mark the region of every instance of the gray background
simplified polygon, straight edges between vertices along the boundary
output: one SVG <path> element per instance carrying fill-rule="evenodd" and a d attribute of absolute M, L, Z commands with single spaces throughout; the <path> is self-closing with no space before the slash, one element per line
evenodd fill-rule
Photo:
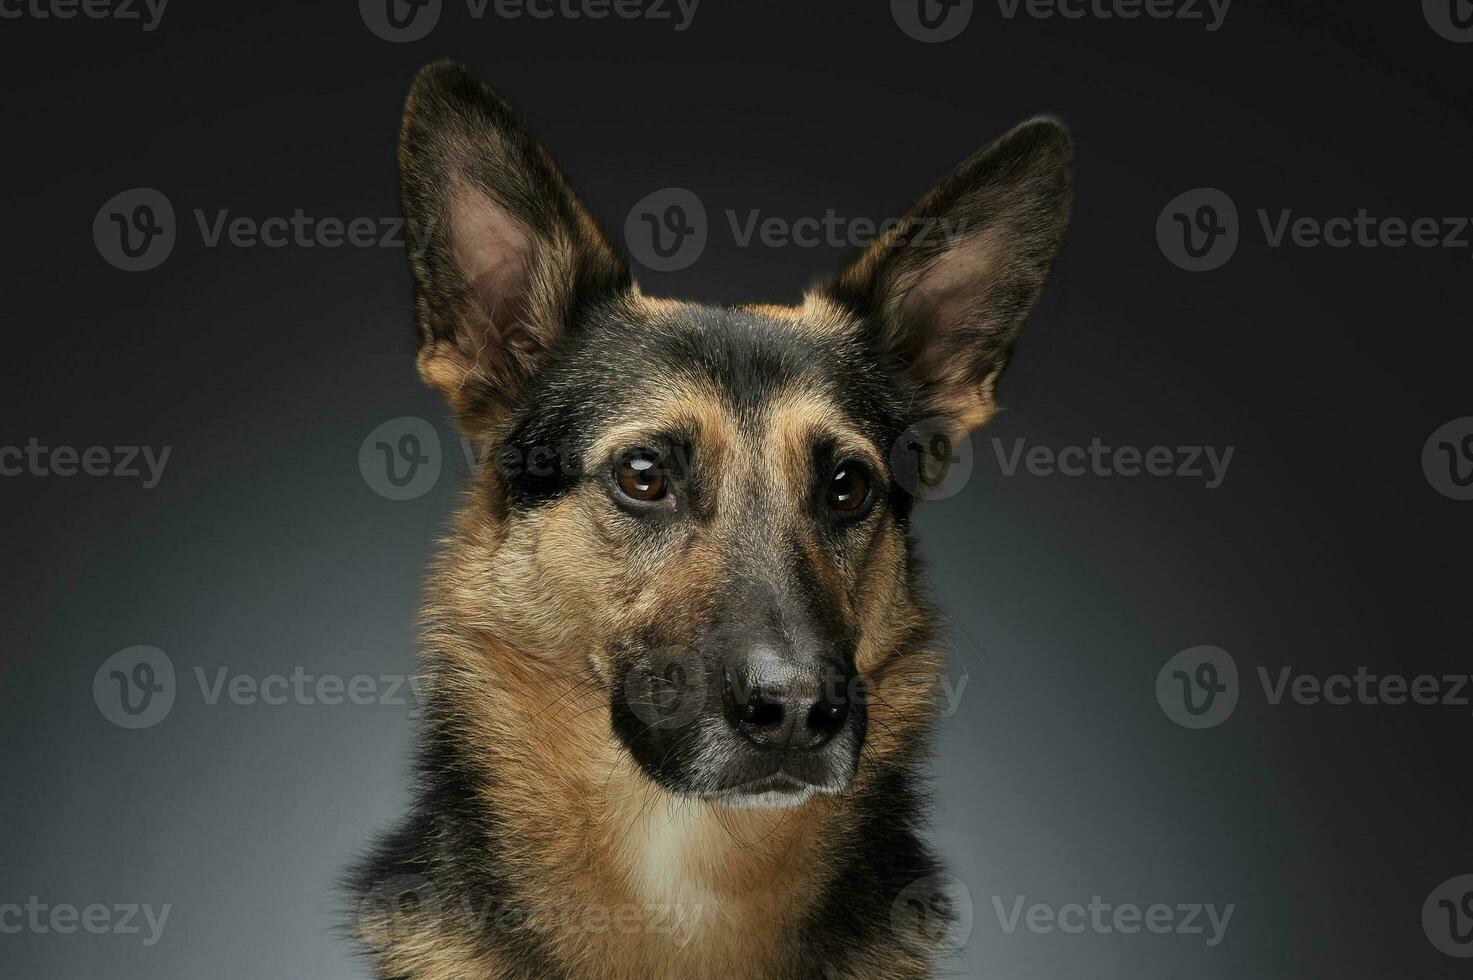
<path fill-rule="evenodd" d="M 1469 71 L 1473 49 L 1438 37 L 1416 3 L 1236 2 L 1215 33 L 1195 21 L 1006 18 L 985 2 L 956 41 L 925 45 L 899 30 L 885 2 L 703 1 L 688 31 L 648 20 L 474 20 L 454 1 L 427 40 L 394 45 L 372 35 L 351 3 L 173 4 L 154 31 L 123 21 L 0 20 L 5 105 L 2 444 L 173 446 L 163 480 L 25 476 L 0 479 L 7 575 L 0 691 L 0 902 L 171 904 L 161 941 L 145 949 L 137 935 L 0 935 L 0 974 L 18 977 L 347 977 L 367 974 L 338 932 L 336 874 L 405 808 L 412 713 L 407 705 L 206 704 L 194 673 L 381 675 L 410 672 L 421 572 L 466 473 L 440 401 L 415 380 L 406 259 L 399 248 L 205 248 L 192 215 L 377 217 L 397 214 L 394 133 L 410 74 L 433 56 L 461 57 L 525 113 L 615 237 L 633 203 L 667 185 L 693 189 L 714 218 L 705 255 L 685 271 L 640 276 L 649 292 L 715 301 L 786 300 L 843 261 L 844 249 L 737 247 L 723 212 L 886 218 L 974 148 L 1034 111 L 1061 112 L 1078 139 L 1078 204 L 1068 244 L 1005 384 L 1006 414 L 975 438 L 976 471 L 960 495 L 921 508 L 917 528 L 967 685 L 943 729 L 934 775 L 936 841 L 975 901 L 975 924 L 955 975 L 994 978 L 1458 977 L 1468 973 L 1422 934 L 1421 905 L 1434 886 L 1473 870 L 1468 707 L 1268 705 L 1255 670 L 1467 672 L 1470 507 L 1436 494 L 1421 471 L 1422 444 L 1439 425 L 1472 414 L 1469 248 L 1268 248 L 1255 213 L 1471 215 Z M 1110 445 L 1237 447 L 1221 488 L 1182 478 L 1003 475 L 990 440 L 1076 446 L 1097 437 Z M 1227 937 L 1004 933 L 992 899 L 1061 905 L 1099 895 L 1111 903 L 1234 903 Z M 1229 650 L 1245 680 L 1238 710 L 1220 728 L 1188 732 L 1155 702 L 1155 674 L 1171 655 L 1202 643 Z M 127 274 L 102 261 L 90 230 L 104 200 L 139 185 L 163 190 L 180 216 L 176 249 L 157 270 Z M 1157 214 L 1180 192 L 1220 187 L 1243 216 L 1239 251 L 1221 270 L 1193 274 L 1168 263 L 1155 242 Z M 105 720 L 90 691 L 101 661 L 135 643 L 166 650 L 180 676 L 177 703 L 162 724 L 129 732 Z M 445 444 L 445 474 L 426 496 L 394 502 L 372 492 L 357 466 L 361 440 L 396 416 L 430 419 Z"/>

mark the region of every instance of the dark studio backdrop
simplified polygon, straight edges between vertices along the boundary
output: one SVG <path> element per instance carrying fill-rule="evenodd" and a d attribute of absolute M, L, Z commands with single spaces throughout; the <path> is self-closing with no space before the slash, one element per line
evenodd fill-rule
<path fill-rule="evenodd" d="M 974 437 L 945 496 L 920 508 L 916 526 L 953 655 L 935 761 L 933 832 L 961 918 L 950 974 L 984 979 L 1466 977 L 1473 953 L 1472 690 L 1468 608 L 1473 529 L 1473 306 L 1471 6 L 1462 0 L 1168 2 L 1033 3 L 842 2 L 546 3 L 547 19 L 449 0 L 420 9 L 374 3 L 166 4 L 0 0 L 5 127 L 0 458 L 6 578 L 0 697 L 0 975 L 19 978 L 361 977 L 369 972 L 342 938 L 335 881 L 344 864 L 406 807 L 414 699 L 408 686 L 422 573 L 469 469 L 441 400 L 415 378 L 407 261 L 397 230 L 396 126 L 412 72 L 436 56 L 460 58 L 523 112 L 654 293 L 710 301 L 789 301 L 856 251 L 846 241 L 901 210 L 956 162 L 1029 114 L 1058 112 L 1077 139 L 1077 203 L 1065 250 L 1002 387 L 1006 413 Z"/>

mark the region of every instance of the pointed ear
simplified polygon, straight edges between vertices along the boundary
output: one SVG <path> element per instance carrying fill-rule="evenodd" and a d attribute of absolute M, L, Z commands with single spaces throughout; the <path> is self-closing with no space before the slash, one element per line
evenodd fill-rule
<path fill-rule="evenodd" d="M 1036 303 L 1061 241 L 1070 209 L 1072 146 L 1066 129 L 1057 120 L 1041 117 L 1024 123 L 965 161 L 920 200 L 916 207 L 825 289 L 828 295 L 859 317 L 876 353 L 915 383 L 920 411 L 950 419 L 959 436 L 985 422 L 995 412 L 994 387 L 1023 321 Z"/>
<path fill-rule="evenodd" d="M 416 317 L 421 334 L 418 368 L 426 382 L 444 391 L 468 432 L 480 433 L 496 425 L 572 328 L 580 308 L 630 288 L 630 273 L 577 198 L 547 152 L 529 134 L 519 117 L 488 87 L 454 62 L 442 61 L 427 66 L 416 77 L 404 112 L 399 149 L 402 200 L 414 280 Z"/>

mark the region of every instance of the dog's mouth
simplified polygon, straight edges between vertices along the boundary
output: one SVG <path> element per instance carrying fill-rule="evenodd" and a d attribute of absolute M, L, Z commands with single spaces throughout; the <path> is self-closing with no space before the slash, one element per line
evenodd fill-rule
<path fill-rule="evenodd" d="M 706 800 L 737 809 L 786 809 L 796 807 L 821 794 L 835 794 L 842 791 L 847 782 L 818 784 L 780 772 L 776 774 L 715 792 L 702 795 Z"/>

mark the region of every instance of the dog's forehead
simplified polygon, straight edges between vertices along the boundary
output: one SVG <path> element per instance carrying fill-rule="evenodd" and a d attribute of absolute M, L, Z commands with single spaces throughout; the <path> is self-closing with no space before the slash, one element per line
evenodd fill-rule
<path fill-rule="evenodd" d="M 808 315 L 801 307 L 718 307 L 679 302 L 646 300 L 629 305 L 624 316 L 608 325 L 611 333 L 617 335 L 653 374 L 664 377 L 699 378 L 718 387 L 732 403 L 747 409 L 796 386 L 822 389 L 852 368 L 849 331 Z"/>
<path fill-rule="evenodd" d="M 652 300 L 596 330 L 584 352 L 601 360 L 597 371 L 580 370 L 586 379 L 592 373 L 601 377 L 603 434 L 596 442 L 618 439 L 617 430 L 692 429 L 692 435 L 725 431 L 752 437 L 770 436 L 777 430 L 833 433 L 871 428 L 877 406 L 856 395 L 875 388 L 876 367 L 863 353 L 850 326 L 821 307 L 715 307 Z"/>
<path fill-rule="evenodd" d="M 542 377 L 537 395 L 544 408 L 580 405 L 605 416 L 623 406 L 687 394 L 699 386 L 740 411 L 749 412 L 796 389 L 822 394 L 859 381 L 867 368 L 850 333 L 801 314 L 801 308 L 718 307 L 641 298 L 592 312 L 579 327 L 566 351 Z"/>

